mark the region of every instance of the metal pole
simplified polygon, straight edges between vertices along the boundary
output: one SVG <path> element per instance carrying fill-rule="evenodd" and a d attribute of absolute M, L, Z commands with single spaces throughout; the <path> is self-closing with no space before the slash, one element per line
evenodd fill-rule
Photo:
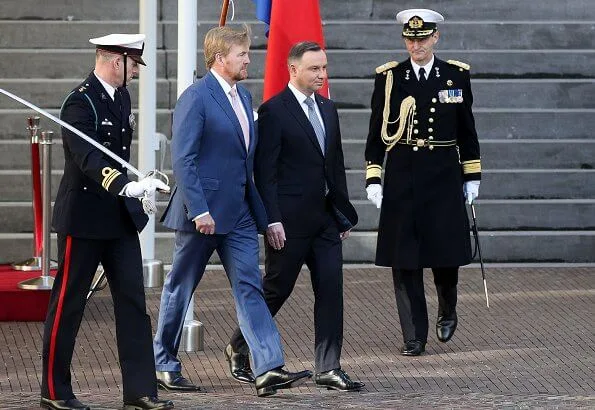
<path fill-rule="evenodd" d="M 42 235 L 43 239 L 42 246 L 42 276 L 23 281 L 18 284 L 19 288 L 31 290 L 49 290 L 53 287 L 54 279 L 50 274 L 51 233 L 51 150 L 53 131 L 44 131 L 40 142 L 42 158 L 42 200 L 43 204 L 42 219 Z"/>
<path fill-rule="evenodd" d="M 196 0 L 178 0 L 178 44 L 177 67 L 177 97 L 179 98 L 183 91 L 193 83 L 195 77 L 197 60 L 197 4 Z M 181 339 L 180 349 L 187 352 L 203 350 L 204 341 L 203 332 L 203 323 L 194 319 L 194 296 L 193 296 L 188 307 Z"/>
<path fill-rule="evenodd" d="M 40 117 L 36 116 L 27 118 L 28 125 L 27 129 L 30 135 L 31 153 L 32 198 L 33 218 L 33 256 L 27 260 L 13 263 L 12 268 L 16 270 L 25 271 L 30 271 L 41 270 L 41 266 L 42 236 L 39 228 L 41 228 L 41 213 L 42 209 L 41 202 L 40 182 L 39 155 L 39 140 L 38 136 Z"/>
<path fill-rule="evenodd" d="M 157 44 L 157 0 L 139 0 L 139 31 L 145 35 L 145 40 L 143 56 L 146 66 L 140 70 L 139 81 L 138 162 L 139 171 L 146 173 L 155 169 L 155 152 L 159 147 L 156 135 L 156 106 L 157 56 L 156 52 Z M 164 279 L 163 262 L 155 259 L 155 215 L 149 215 L 149 221 L 139 236 L 143 260 L 144 287 L 162 287 Z M 155 202 L 154 194 L 151 200 Z"/>

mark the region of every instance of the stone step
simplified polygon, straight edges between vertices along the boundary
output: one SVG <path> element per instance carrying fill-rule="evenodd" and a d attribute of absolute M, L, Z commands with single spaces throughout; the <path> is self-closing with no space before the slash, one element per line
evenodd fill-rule
<path fill-rule="evenodd" d="M 482 199 L 588 199 L 595 198 L 595 170 L 591 169 L 581 170 L 555 169 L 511 169 L 509 170 L 484 170 L 482 176 L 481 195 Z M 31 183 L 30 170 L 0 170 L 0 183 L 3 201 L 31 201 Z M 352 199 L 365 199 L 365 172 L 361 170 L 346 170 L 349 194 Z M 63 170 L 53 170 L 52 175 L 52 197 L 54 199 Z M 171 185 L 175 183 L 173 176 L 170 171 L 166 171 L 170 176 Z"/>
<path fill-rule="evenodd" d="M 477 199 L 475 205 L 479 229 L 483 231 L 504 230 L 516 231 L 529 230 L 595 230 L 595 199 L 523 200 L 487 200 Z M 24 233 L 32 231 L 33 225 L 32 206 L 31 202 L 0 202 L 0 232 Z M 353 204 L 357 210 L 359 217 L 359 222 L 354 231 L 375 231 L 378 227 L 379 210 L 367 200 L 354 200 Z M 165 208 L 167 202 L 157 202 L 158 210 L 158 220 Z M 157 222 L 155 226 L 157 232 L 166 232 L 170 230 Z"/>
<path fill-rule="evenodd" d="M 585 78 L 594 75 L 591 67 L 595 66 L 595 50 L 533 50 L 529 51 L 509 50 L 440 50 L 438 56 L 444 60 L 453 59 L 467 62 L 472 65 L 472 74 L 474 78 Z M 0 72 L 3 78 L 83 78 L 89 73 L 94 57 L 94 50 L 54 49 L 27 49 L 0 49 Z M 407 58 L 405 50 L 328 50 L 329 74 L 332 78 L 373 78 L 376 66 L 391 60 L 401 61 Z M 157 78 L 177 78 L 177 50 L 157 50 Z M 250 78 L 264 78 L 265 50 L 253 50 L 250 55 L 251 62 L 249 69 Z M 205 73 L 202 50 L 198 50 L 197 57 L 198 64 L 197 72 L 200 77 Z"/>
<path fill-rule="evenodd" d="M 430 6 L 443 14 L 447 20 L 469 20 L 486 19 L 506 21 L 515 20 L 582 20 L 593 17 L 592 0 L 567 0 L 563 2 L 550 0 L 540 2 L 539 6 L 526 2 L 512 2 L 508 0 L 493 0 L 488 3 L 474 2 L 470 0 L 435 0 Z M 139 19 L 138 0 L 103 0 L 99 2 L 95 0 L 53 0 L 49 2 L 41 2 L 37 0 L 3 0 L 0 10 L 0 19 L 99 20 Z M 321 0 L 320 5 L 322 19 L 356 19 L 367 20 L 388 19 L 393 20 L 400 7 L 392 1 L 380 0 Z M 209 20 L 218 20 L 221 8 L 221 2 L 210 0 L 197 0 L 198 18 Z M 255 19 L 255 6 L 251 0 L 235 0 L 235 19 Z M 177 20 L 178 0 L 158 0 L 158 13 L 163 19 Z M 232 18 L 230 9 L 228 18 Z"/>
<path fill-rule="evenodd" d="M 531 139 L 590 140 L 595 138 L 595 109 L 534 109 L 474 108 L 477 129 L 481 139 L 495 139 L 511 141 L 517 139 Z M 26 117 L 33 115 L 29 109 L 0 109 L 0 122 L 3 126 L 0 130 L 0 140 L 23 140 L 28 141 L 28 134 L 26 130 Z M 365 140 L 367 136 L 370 113 L 370 109 L 339 109 L 343 140 Z M 171 109 L 157 109 L 157 131 L 171 136 Z M 40 124 L 43 129 L 60 130 L 49 120 L 43 118 Z M 50 114 L 58 116 L 58 109 L 49 109 Z M 2 95 L 0 99 L 6 98 Z"/>
<path fill-rule="evenodd" d="M 473 79 L 474 106 L 478 108 L 505 108 L 509 109 L 528 108 L 550 109 L 557 108 L 595 108 L 595 78 L 588 79 L 502 79 L 498 80 L 482 79 Z M 59 108 L 67 92 L 76 86 L 81 81 L 76 79 L 58 79 L 54 80 L 36 79 L 0 79 L 0 87 L 44 108 Z M 369 108 L 374 79 L 337 79 L 331 81 L 330 86 L 332 97 L 338 108 Z M 157 108 L 172 108 L 176 99 L 176 80 L 157 79 Z M 255 107 L 262 99 L 263 79 L 250 79 L 242 82 L 252 93 Z M 0 99 L 0 108 L 22 108 L 18 103 L 2 95 Z M 129 87 L 133 97 L 133 106 L 136 106 L 138 82 L 134 81 Z"/>
<path fill-rule="evenodd" d="M 464 50 L 489 49 L 515 49 L 527 50 L 536 49 L 595 49 L 595 39 L 590 35 L 595 28 L 595 21 L 537 22 L 527 21 L 520 25 L 518 21 L 482 21 L 467 22 L 456 21 L 443 23 L 440 27 L 441 35 L 438 49 L 460 49 Z M 56 48 L 57 43 L 62 48 L 76 48 L 89 49 L 88 39 L 109 33 L 120 32 L 132 33 L 138 31 L 139 21 L 20 21 L 0 20 L 0 30 L 3 34 L 0 40 L 0 48 Z M 328 49 L 339 49 L 390 50 L 396 48 L 404 48 L 400 38 L 401 28 L 394 20 L 368 21 L 359 21 L 327 20 L 324 25 L 325 44 Z M 163 21 L 158 24 L 157 48 L 177 49 L 177 21 Z M 265 49 L 268 40 L 265 35 L 265 25 L 252 19 L 249 22 L 253 30 L 252 49 Z M 197 35 L 200 47 L 207 31 L 219 23 L 216 21 L 204 21 L 198 24 Z M 359 35 L 353 36 L 354 30 Z"/>
<path fill-rule="evenodd" d="M 516 168 L 539 169 L 553 168 L 558 169 L 595 169 L 595 139 L 575 140 L 507 140 L 481 140 L 482 166 L 486 169 L 512 169 Z M 10 140 L 0 141 L 0 169 L 21 169 L 30 162 L 30 143 L 23 138 L 18 140 Z M 365 144 L 363 139 L 357 140 L 343 140 L 343 147 L 346 169 L 363 169 Z M 52 154 L 52 169 L 62 169 L 64 160 L 61 139 L 56 136 Z M 132 163 L 136 165 L 137 151 L 137 144 L 134 140 L 131 153 Z M 171 160 L 169 150 L 165 155 L 164 169 L 171 169 Z"/>
<path fill-rule="evenodd" d="M 483 258 L 485 262 L 507 262 L 511 263 L 534 262 L 549 262 L 590 263 L 595 262 L 595 231 L 523 231 L 519 232 L 501 231 L 483 232 L 479 235 Z M 377 233 L 373 232 L 354 232 L 344 243 L 343 254 L 345 263 L 374 263 Z M 1 263 L 20 261 L 32 257 L 32 234 L 0 233 Z M 174 234 L 170 232 L 163 232 L 155 234 L 155 258 L 160 260 L 167 264 L 171 263 L 174 238 Z M 56 260 L 56 235 L 52 233 L 51 256 Z M 211 259 L 211 263 L 216 263 L 220 260 L 215 253 Z M 261 263 L 263 262 L 262 237 L 260 235 L 261 249 Z"/>

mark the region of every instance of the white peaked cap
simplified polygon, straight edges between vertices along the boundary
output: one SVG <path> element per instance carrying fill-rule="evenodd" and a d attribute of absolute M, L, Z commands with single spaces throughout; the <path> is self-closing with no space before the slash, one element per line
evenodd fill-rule
<path fill-rule="evenodd" d="M 439 13 L 429 9 L 408 9 L 400 12 L 396 15 L 397 22 L 403 24 L 407 23 L 410 19 L 416 16 L 420 18 L 426 22 L 433 23 L 444 22 L 444 17 Z"/>

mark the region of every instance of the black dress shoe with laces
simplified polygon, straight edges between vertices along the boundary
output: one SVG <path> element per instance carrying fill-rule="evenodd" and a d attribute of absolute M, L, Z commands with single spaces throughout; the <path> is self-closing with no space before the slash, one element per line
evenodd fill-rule
<path fill-rule="evenodd" d="M 199 386 L 194 385 L 191 381 L 186 378 L 182 376 L 181 372 L 156 371 L 156 375 L 158 386 L 159 387 L 167 391 L 184 392 L 195 392 L 201 390 Z"/>
<path fill-rule="evenodd" d="M 336 369 L 319 373 L 315 375 L 315 382 L 318 387 L 325 387 L 328 389 L 343 391 L 355 391 L 360 389 L 364 387 L 364 383 L 357 381 L 352 381 L 348 375 L 341 369 Z"/>
<path fill-rule="evenodd" d="M 453 315 L 448 316 L 442 315 L 438 316 L 436 327 L 436 333 L 439 340 L 444 343 L 449 341 L 452 337 L 457 327 L 458 320 L 457 319 L 456 313 Z"/>
<path fill-rule="evenodd" d="M 250 365 L 249 359 L 249 355 L 244 353 L 236 352 L 232 348 L 231 344 L 228 344 L 225 349 L 224 353 L 229 365 L 230 372 L 232 377 L 238 381 L 244 383 L 254 383 L 255 379 L 252 371 Z"/>
<path fill-rule="evenodd" d="M 303 371 L 295 373 L 288 372 L 281 368 L 273 369 L 257 377 L 256 376 L 255 385 L 257 390 L 257 394 L 259 397 L 263 397 L 275 394 L 278 390 L 296 387 L 304 383 L 307 379 L 312 377 L 312 372 L 308 371 Z"/>
<path fill-rule="evenodd" d="M 405 343 L 401 349 L 401 355 L 408 356 L 418 356 L 425 351 L 425 345 L 426 343 L 416 340 L 411 340 L 413 341 L 409 341 L 405 342 Z"/>
<path fill-rule="evenodd" d="M 172 401 L 168 400 L 160 400 L 156 397 L 142 397 L 132 401 L 125 401 L 123 409 L 126 410 L 144 410 L 148 409 L 157 410 L 166 410 L 173 409 L 174 405 Z"/>
<path fill-rule="evenodd" d="M 40 406 L 45 409 L 64 410 L 90 410 L 90 407 L 82 403 L 78 399 L 74 398 L 65 400 L 53 400 L 41 397 Z"/>

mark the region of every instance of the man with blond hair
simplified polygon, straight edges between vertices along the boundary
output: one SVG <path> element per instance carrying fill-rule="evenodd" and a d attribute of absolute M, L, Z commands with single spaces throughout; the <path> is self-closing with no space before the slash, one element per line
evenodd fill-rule
<path fill-rule="evenodd" d="M 250 93 L 236 83 L 248 77 L 250 29 L 237 30 L 227 27 L 218 27 L 210 30 L 205 37 L 204 50 L 207 75 L 186 89 L 177 102 L 173 118 L 172 162 L 176 185 L 162 220 L 167 227 L 175 230 L 175 243 L 172 269 L 167 277 L 162 294 L 158 326 L 154 341 L 155 358 L 158 382 L 161 387 L 173 391 L 195 391 L 199 388 L 182 376 L 180 362 L 177 356 L 185 316 L 193 293 L 204 273 L 205 267 L 214 251 L 218 252 L 230 282 L 234 298 L 238 321 L 251 352 L 258 396 L 268 396 L 281 389 L 297 386 L 311 376 L 311 372 L 289 373 L 283 369 L 284 361 L 280 335 L 264 300 L 259 262 L 258 232 L 267 229 L 267 219 L 264 206 L 252 178 L 255 146 L 257 142 Z"/>

